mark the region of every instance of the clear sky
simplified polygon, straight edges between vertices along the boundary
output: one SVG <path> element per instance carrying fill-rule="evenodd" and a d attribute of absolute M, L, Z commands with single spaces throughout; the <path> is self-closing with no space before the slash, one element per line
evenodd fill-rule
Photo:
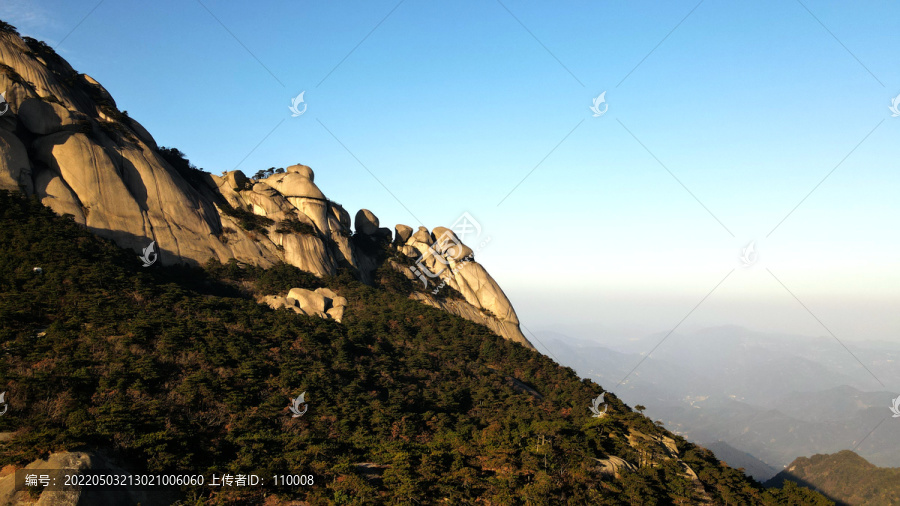
<path fill-rule="evenodd" d="M 298 163 L 310 164 L 324 193 L 350 210 L 371 208 L 385 225 L 449 225 L 464 211 L 477 218 L 490 242 L 476 255 L 507 292 L 528 330 L 567 329 L 602 339 L 622 332 L 667 332 L 689 314 L 680 329 L 719 324 L 812 335 L 834 334 L 842 340 L 900 338 L 900 231 L 899 118 L 888 109 L 900 90 L 900 11 L 895 2 L 758 1 L 586 2 L 460 1 L 255 2 L 175 0 L 147 2 L 3 0 L 0 16 L 28 35 L 47 41 L 78 70 L 99 80 L 130 115 L 144 124 L 161 145 L 180 147 L 196 165 L 215 173 L 238 168 L 246 173 Z M 754 240 L 758 261 L 744 268 L 740 250 Z M 307 111 L 292 118 L 288 106 L 303 91 Z M 606 114 L 594 118 L 591 101 L 605 91 Z"/>

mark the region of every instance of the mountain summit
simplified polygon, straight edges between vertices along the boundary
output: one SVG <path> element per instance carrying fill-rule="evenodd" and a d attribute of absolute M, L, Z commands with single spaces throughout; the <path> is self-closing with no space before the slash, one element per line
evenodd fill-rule
<path fill-rule="evenodd" d="M 394 232 L 380 226 L 378 218 L 370 210 L 358 210 L 351 228 L 351 214 L 317 188 L 312 168 L 299 164 L 250 178 L 240 171 L 230 171 L 218 176 L 195 169 L 177 149 L 160 148 L 145 128 L 118 108 L 109 92 L 92 77 L 77 72 L 45 43 L 19 35 L 9 28 L 0 32 L 0 86 L 9 109 L 0 117 L 0 189 L 17 190 L 36 196 L 59 215 L 68 215 L 96 234 L 138 253 L 155 241 L 160 265 L 202 265 L 211 260 L 227 263 L 230 259 L 265 268 L 284 262 L 321 277 L 335 274 L 342 265 L 350 268 L 360 280 L 371 283 L 374 272 L 383 261 L 415 282 L 425 281 L 426 290 L 412 295 L 417 300 L 485 325 L 503 337 L 532 348 L 519 327 L 518 316 L 503 291 L 453 231 L 439 226 L 431 232 L 421 226 L 414 234 L 409 226 L 397 225 Z M 438 298 L 429 293 L 441 282 L 459 294 L 460 298 Z M 430 280 L 410 267 L 420 256 L 434 278 Z M 379 258 L 379 246 L 388 245 L 398 254 L 389 259 Z"/>

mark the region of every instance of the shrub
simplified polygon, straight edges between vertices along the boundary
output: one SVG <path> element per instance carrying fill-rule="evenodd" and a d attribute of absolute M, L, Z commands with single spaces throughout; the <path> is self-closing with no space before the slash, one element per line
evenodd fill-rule
<path fill-rule="evenodd" d="M 310 235 L 314 236 L 317 235 L 316 230 L 314 226 L 295 219 L 290 219 L 279 222 L 275 232 L 277 233 L 284 234 L 293 233 L 305 235 Z"/>
<path fill-rule="evenodd" d="M 8 23 L 1 20 L 0 21 L 0 32 L 11 33 L 16 34 L 14 35 L 19 35 L 19 33 L 16 28 L 16 27 Z"/>
<path fill-rule="evenodd" d="M 157 153 L 176 170 L 177 173 L 196 189 L 202 188 L 203 183 L 207 177 L 207 173 L 193 165 L 187 158 L 185 154 L 176 148 L 162 146 L 158 149 Z"/>
<path fill-rule="evenodd" d="M 235 208 L 223 199 L 218 204 L 223 214 L 237 220 L 239 225 L 246 231 L 251 232 L 258 231 L 265 234 L 268 233 L 267 227 L 273 225 L 274 221 L 266 217 L 257 215 L 249 210 L 241 208 Z"/>

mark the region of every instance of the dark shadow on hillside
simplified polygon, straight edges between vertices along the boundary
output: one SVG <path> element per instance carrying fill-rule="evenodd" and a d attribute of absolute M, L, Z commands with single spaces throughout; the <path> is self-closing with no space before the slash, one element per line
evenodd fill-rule
<path fill-rule="evenodd" d="M 835 503 L 836 506 L 854 506 L 845 502 L 844 502 L 829 495 L 823 491 L 818 489 L 815 485 L 805 480 L 794 477 L 789 477 L 783 476 L 783 473 L 780 473 L 763 484 L 767 488 L 783 488 L 785 481 L 790 481 L 798 485 L 817 492 Z"/>

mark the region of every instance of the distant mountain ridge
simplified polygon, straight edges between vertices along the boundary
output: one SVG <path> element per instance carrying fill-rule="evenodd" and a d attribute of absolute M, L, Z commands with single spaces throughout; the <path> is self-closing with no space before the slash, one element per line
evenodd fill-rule
<path fill-rule="evenodd" d="M 900 468 L 882 468 L 874 465 L 850 450 L 845 450 L 835 454 L 825 455 L 818 454 L 808 458 L 800 457 L 764 485 L 772 487 L 783 487 L 786 481 L 792 481 L 800 485 L 814 489 L 824 494 L 841 505 L 864 506 L 888 506 L 900 504 Z"/>
<path fill-rule="evenodd" d="M 714 453 L 716 457 L 723 461 L 732 467 L 743 469 L 745 473 L 751 476 L 758 481 L 764 482 L 775 476 L 779 471 L 746 452 L 742 452 L 723 441 L 716 441 L 718 442 L 708 443 L 703 446 Z"/>
<path fill-rule="evenodd" d="M 894 394 L 881 388 L 850 354 L 831 339 L 761 334 L 736 327 L 716 327 L 689 334 L 674 334 L 648 358 L 630 350 L 650 350 L 658 342 L 658 335 L 625 345 L 614 340 L 616 349 L 598 342 L 568 337 L 557 333 L 535 332 L 538 337 L 564 365 L 572 367 L 583 376 L 605 384 L 615 385 L 628 375 L 625 383 L 610 388 L 628 402 L 645 404 L 648 415 L 665 422 L 667 427 L 695 441 L 721 441 L 779 470 L 799 456 L 848 449 L 860 444 L 856 450 L 872 462 L 882 466 L 900 466 L 900 455 L 894 449 L 900 437 L 900 424 L 882 423 Z M 888 385 L 899 384 L 894 364 L 900 362 L 897 346 L 890 343 L 850 343 L 855 354 Z M 643 359 L 640 367 L 628 374 Z"/>

